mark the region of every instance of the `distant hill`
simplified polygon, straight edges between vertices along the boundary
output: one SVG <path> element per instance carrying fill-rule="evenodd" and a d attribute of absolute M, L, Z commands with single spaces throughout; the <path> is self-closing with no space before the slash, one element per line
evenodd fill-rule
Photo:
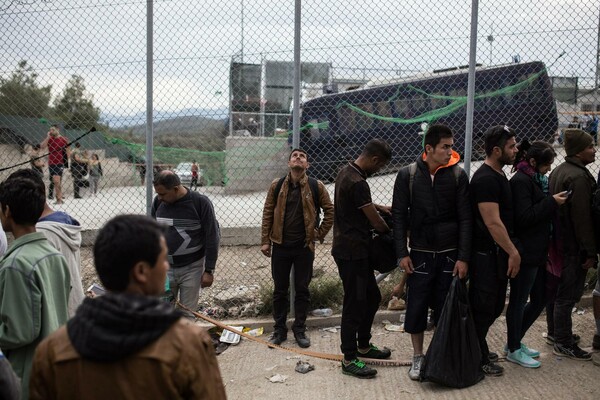
<path fill-rule="evenodd" d="M 226 120 L 229 116 L 227 108 L 212 109 L 192 108 L 175 111 L 162 111 L 156 110 L 154 113 L 154 121 L 162 121 L 171 120 L 186 116 L 193 118 L 198 117 L 204 118 L 209 120 L 222 121 Z M 134 128 L 140 126 L 145 126 L 146 120 L 146 116 L 145 112 L 140 112 L 132 115 L 122 115 L 107 113 L 102 113 L 101 117 L 101 121 L 107 124 L 113 129 L 125 129 Z"/>
<path fill-rule="evenodd" d="M 170 134 L 176 134 L 184 136 L 189 135 L 196 135 L 200 134 L 207 135 L 221 132 L 225 127 L 225 120 L 219 120 L 198 116 L 183 116 L 159 120 L 154 125 L 154 132 L 155 136 Z M 145 123 L 128 127 L 124 127 L 118 130 L 129 131 L 135 135 L 145 135 L 146 131 Z"/>

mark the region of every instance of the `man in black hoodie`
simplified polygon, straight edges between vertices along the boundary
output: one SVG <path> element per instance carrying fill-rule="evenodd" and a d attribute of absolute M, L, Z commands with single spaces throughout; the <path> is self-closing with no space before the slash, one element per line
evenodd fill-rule
<path fill-rule="evenodd" d="M 225 392 L 211 339 L 202 328 L 188 323 L 179 312 L 158 298 L 164 291 L 166 275 L 169 265 L 167 259 L 167 247 L 162 227 L 150 218 L 133 215 L 120 215 L 111 220 L 99 231 L 94 248 L 94 260 L 98 275 L 108 292 L 101 297 L 85 299 L 74 317 L 64 326 L 48 337 L 36 349 L 30 383 L 30 399 L 64 399 L 152 398 L 160 399 L 181 398 L 225 399 Z"/>

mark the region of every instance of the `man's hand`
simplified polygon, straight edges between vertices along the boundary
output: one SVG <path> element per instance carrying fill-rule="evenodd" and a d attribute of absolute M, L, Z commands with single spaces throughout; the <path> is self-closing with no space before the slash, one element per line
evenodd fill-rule
<path fill-rule="evenodd" d="M 261 246 L 261 251 L 265 256 L 270 257 L 271 255 L 271 246 L 270 244 L 266 244 Z"/>
<path fill-rule="evenodd" d="M 214 278 L 213 274 L 211 273 L 204 272 L 201 279 L 201 288 L 204 288 L 212 286 Z"/>
<path fill-rule="evenodd" d="M 389 206 L 377 205 L 376 209 L 380 212 L 386 214 L 386 215 L 390 215 L 392 214 L 392 210 L 391 206 Z"/>
<path fill-rule="evenodd" d="M 324 241 L 324 239 L 319 239 L 319 232 L 317 228 L 315 228 L 314 231 L 314 237 L 315 241 L 320 241 L 318 242 L 322 244 Z"/>
<path fill-rule="evenodd" d="M 515 254 L 509 255 L 508 261 L 508 265 L 507 276 L 510 278 L 515 278 L 518 273 L 520 269 L 521 258 L 519 253 L 517 251 Z"/>
<path fill-rule="evenodd" d="M 400 259 L 399 267 L 404 270 L 407 274 L 412 274 L 414 270 L 413 264 L 411 259 L 410 256 L 407 256 Z"/>
<path fill-rule="evenodd" d="M 593 268 L 597 261 L 597 259 L 595 258 L 587 258 L 585 262 L 583 263 L 582 268 L 586 270 L 590 269 L 588 268 Z"/>
<path fill-rule="evenodd" d="M 468 265 L 466 262 L 458 260 L 455 264 L 455 266 L 453 272 L 453 276 L 454 276 L 458 275 L 460 279 L 464 279 L 466 277 L 468 270 Z"/>

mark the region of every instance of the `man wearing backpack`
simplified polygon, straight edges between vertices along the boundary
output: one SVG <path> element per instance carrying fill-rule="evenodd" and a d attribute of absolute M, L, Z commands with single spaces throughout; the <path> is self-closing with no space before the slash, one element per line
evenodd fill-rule
<path fill-rule="evenodd" d="M 424 356 L 423 346 L 424 334 L 427 324 L 428 308 L 432 307 L 434 314 L 434 323 L 437 325 L 453 276 L 458 274 L 460 278 L 466 277 L 471 248 L 472 220 L 468 190 L 469 180 L 464 170 L 458 166 L 460 155 L 451 149 L 454 143 L 452 130 L 445 125 L 433 125 L 428 128 L 424 141 L 424 154 L 414 163 L 401 169 L 398 173 L 394 186 L 392 210 L 394 226 L 394 239 L 399 265 L 408 274 L 407 307 L 405 325 L 406 332 L 410 333 L 414 352 L 412 365 L 409 371 L 409 377 L 413 380 L 418 380 Z M 410 253 L 407 246 L 409 229 L 410 231 Z"/>
<path fill-rule="evenodd" d="M 208 197 L 182 186 L 178 176 L 173 171 L 165 170 L 157 174 L 153 183 L 156 194 L 152 207 L 151 216 L 168 227 L 165 235 L 168 248 L 168 260 L 171 267 L 168 272 L 169 285 L 175 298 L 179 298 L 182 305 L 194 311 L 197 309 L 200 289 L 211 286 L 213 282 L 213 275 L 217 261 L 220 236 L 219 226 L 212 203 Z M 188 318 L 193 319 L 193 315 L 186 313 Z"/>
<path fill-rule="evenodd" d="M 293 149 L 290 154 L 288 162 L 289 172 L 285 177 L 273 180 L 264 203 L 261 238 L 261 252 L 266 256 L 271 258 L 271 267 L 274 284 L 273 302 L 274 332 L 270 342 L 278 346 L 287 339 L 287 328 L 286 324 L 288 304 L 289 279 L 292 265 L 294 269 L 295 300 L 295 319 L 292 328 L 296 341 L 300 347 L 306 348 L 310 346 L 310 342 L 305 333 L 306 328 L 305 323 L 310 302 L 309 285 L 312 277 L 314 256 L 314 243 L 317 239 L 322 244 L 333 223 L 333 204 L 323 183 L 307 176 L 306 172 L 309 167 L 308 154 L 300 149 Z M 324 213 L 323 221 L 319 223 L 320 208 Z"/>
<path fill-rule="evenodd" d="M 561 207 L 558 212 L 558 223 L 553 227 L 558 240 L 562 245 L 562 270 L 554 305 L 554 354 L 577 360 L 586 361 L 592 358 L 590 353 L 581 349 L 573 338 L 571 313 L 574 306 L 580 299 L 583 293 L 587 271 L 597 265 L 597 248 L 595 239 L 592 206 L 592 197 L 596 188 L 595 179 L 586 167 L 595 161 L 595 150 L 592 136 L 580 129 L 565 129 L 565 145 L 566 159 L 551 174 L 549 180 L 550 193 L 554 194 L 565 191 L 570 191 L 566 206 Z"/>

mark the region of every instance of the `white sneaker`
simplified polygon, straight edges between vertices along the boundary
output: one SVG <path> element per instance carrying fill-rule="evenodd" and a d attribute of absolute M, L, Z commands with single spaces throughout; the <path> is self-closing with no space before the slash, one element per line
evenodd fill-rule
<path fill-rule="evenodd" d="M 422 355 L 415 355 L 413 358 L 412 364 L 410 369 L 408 373 L 411 380 L 415 380 L 415 381 L 420 379 L 421 369 L 422 364 L 424 359 L 424 355 L 420 354 Z"/>

